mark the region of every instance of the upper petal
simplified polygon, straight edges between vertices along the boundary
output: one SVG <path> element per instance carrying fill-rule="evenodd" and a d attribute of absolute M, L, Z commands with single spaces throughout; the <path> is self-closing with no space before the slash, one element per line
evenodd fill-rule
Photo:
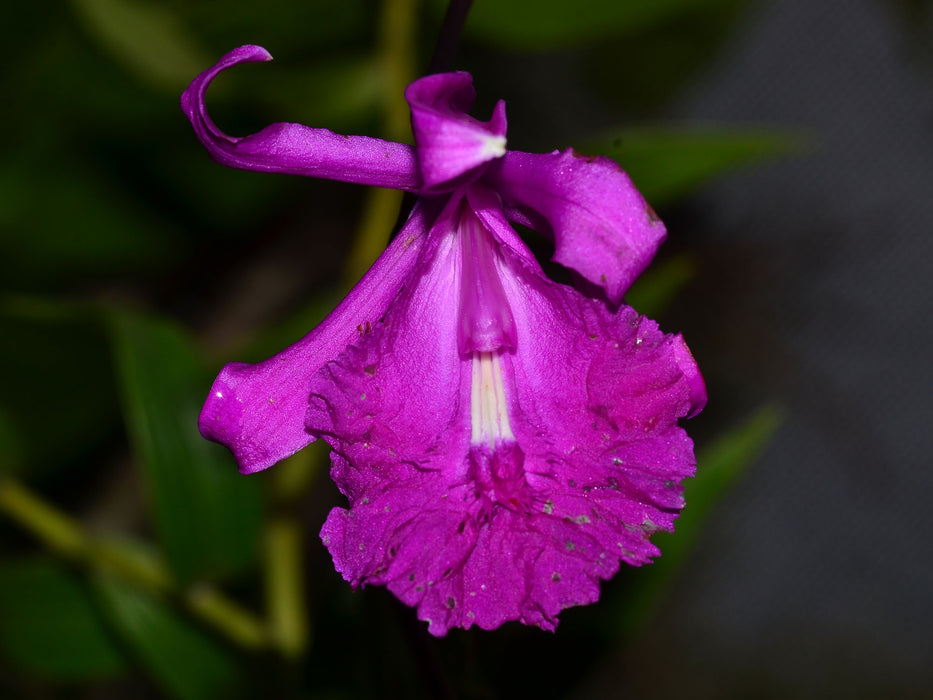
<path fill-rule="evenodd" d="M 246 45 L 227 53 L 217 64 L 200 74 L 182 94 L 181 106 L 200 140 L 215 160 L 224 165 L 249 170 L 292 174 L 407 190 L 417 189 L 421 182 L 413 150 L 410 146 L 363 136 L 344 136 L 325 129 L 318 129 L 292 123 L 274 123 L 255 134 L 245 137 L 230 137 L 218 129 L 209 116 L 205 104 L 205 93 L 212 80 L 225 69 L 240 63 L 272 60 L 271 55 L 263 47 Z"/>
<path fill-rule="evenodd" d="M 583 157 L 569 149 L 562 152 L 539 154 L 511 151 L 485 171 L 484 180 L 500 193 L 507 207 L 517 210 L 513 220 L 531 225 L 542 233 L 552 236 L 555 244 L 554 260 L 578 273 L 588 281 L 603 288 L 609 301 L 617 303 L 648 264 L 666 235 L 666 229 L 634 186 L 626 173 L 611 159 L 603 157 Z"/>
<path fill-rule="evenodd" d="M 406 90 L 406 98 L 410 105 L 413 131 L 424 191 L 437 191 L 463 183 L 463 176 L 474 171 L 481 165 L 501 156 L 505 153 L 507 127 L 504 102 L 498 102 L 489 121 L 481 122 L 468 114 L 475 97 L 471 76 L 463 71 L 426 76 L 412 83 Z"/>
<path fill-rule="evenodd" d="M 308 404 L 311 378 L 324 364 L 335 357 L 379 321 L 409 275 L 423 243 L 426 226 L 424 208 L 418 205 L 405 226 L 357 285 L 323 322 L 306 336 L 280 353 L 258 364 L 232 363 L 225 366 L 213 384 L 199 418 L 199 427 L 203 436 L 228 447 L 233 454 L 242 473 L 250 473 L 264 469 L 297 451 L 315 439 L 305 428 L 305 416 Z"/>

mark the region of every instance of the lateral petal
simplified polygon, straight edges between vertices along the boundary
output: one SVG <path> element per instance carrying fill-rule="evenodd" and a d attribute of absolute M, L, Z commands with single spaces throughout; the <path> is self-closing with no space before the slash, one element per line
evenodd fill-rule
<path fill-rule="evenodd" d="M 340 135 L 325 129 L 313 128 L 293 123 L 275 123 L 250 136 L 232 137 L 222 132 L 213 122 L 206 109 L 205 94 L 212 80 L 225 69 L 244 62 L 269 61 L 273 57 L 260 46 L 245 45 L 227 53 L 219 62 L 199 75 L 183 93 L 181 99 L 182 110 L 190 121 L 199 139 L 214 159 L 221 164 L 246 170 L 292 174 L 405 190 L 417 190 L 421 182 L 413 147 L 370 137 Z"/>
<path fill-rule="evenodd" d="M 554 261 L 577 272 L 588 281 L 604 289 L 609 302 L 617 303 L 651 260 L 666 235 L 666 229 L 634 186 L 626 173 L 611 159 L 604 157 L 584 157 L 570 150 L 539 155 L 510 150 L 502 159 L 489 165 L 483 180 L 501 195 L 513 221 L 527 225 L 552 238 L 555 244 Z"/>
<path fill-rule="evenodd" d="M 316 439 L 304 429 L 311 378 L 325 363 L 334 358 L 381 319 L 409 276 L 424 242 L 426 217 L 423 206 L 419 205 L 395 239 L 343 301 L 308 335 L 276 355 L 258 364 L 230 363 L 223 368 L 212 386 L 199 418 L 199 427 L 203 437 L 227 446 L 233 454 L 242 473 L 247 474 L 262 470 L 291 455 Z"/>

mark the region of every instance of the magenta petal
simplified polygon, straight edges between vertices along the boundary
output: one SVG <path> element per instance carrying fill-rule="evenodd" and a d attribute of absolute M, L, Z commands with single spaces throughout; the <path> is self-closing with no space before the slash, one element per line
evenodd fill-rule
<path fill-rule="evenodd" d="M 421 207 L 417 207 L 410 220 L 373 266 L 348 295 L 320 325 L 299 341 L 271 358 L 257 364 L 231 363 L 224 367 L 212 386 L 199 418 L 199 427 L 203 436 L 228 447 L 233 454 L 242 473 L 252 473 L 266 468 L 297 451 L 316 439 L 304 429 L 311 377 L 327 362 L 344 350 L 346 346 L 367 332 L 382 317 L 412 269 L 424 240 L 425 218 Z"/>
<path fill-rule="evenodd" d="M 686 417 L 690 418 L 699 414 L 706 405 L 707 401 L 707 393 L 705 383 L 694 358 L 682 337 L 678 334 L 675 339 L 674 348 L 675 358 L 688 383 L 690 390 L 691 409 Z"/>
<path fill-rule="evenodd" d="M 475 97 L 471 76 L 464 72 L 431 75 L 417 80 L 408 87 L 405 94 L 411 108 L 413 131 L 424 189 L 428 191 L 437 191 L 485 163 L 502 156 L 505 152 L 507 127 L 504 101 L 497 102 L 490 122 L 480 122 L 468 114 Z"/>
<path fill-rule="evenodd" d="M 502 279 L 517 322 L 518 335 L 513 363 L 515 394 L 512 428 L 524 452 L 531 487 L 552 490 L 548 510 L 584 524 L 583 532 L 632 565 L 645 562 L 657 551 L 647 538 L 656 529 L 670 529 L 678 511 L 683 505 L 679 480 L 694 473 L 692 443 L 676 422 L 692 414 L 705 399 L 696 367 L 682 356 L 686 349 L 680 336 L 664 335 L 653 322 L 626 306 L 614 314 L 572 289 L 533 275 L 514 275 Z"/>
<path fill-rule="evenodd" d="M 506 206 L 516 210 L 515 221 L 531 225 L 543 233 L 552 234 L 555 245 L 554 260 L 578 273 L 587 280 L 603 288 L 609 300 L 616 304 L 650 261 L 666 234 L 665 228 L 641 196 L 626 173 L 612 160 L 604 157 L 583 157 L 569 150 L 548 154 L 534 154 L 512 151 L 487 169 L 483 180 L 502 196 Z"/>
<path fill-rule="evenodd" d="M 199 139 L 216 161 L 228 166 L 249 170 L 292 174 L 407 190 L 416 190 L 421 182 L 413 150 L 410 146 L 363 136 L 343 136 L 324 129 L 316 129 L 293 123 L 275 123 L 252 135 L 245 137 L 231 137 L 219 130 L 208 115 L 205 104 L 205 93 L 212 80 L 222 71 L 239 63 L 271 60 L 271 55 L 262 47 L 246 45 L 227 53 L 217 64 L 200 74 L 182 94 L 181 108 L 190 121 Z"/>
<path fill-rule="evenodd" d="M 449 221 L 431 230 L 408 289 L 384 320 L 313 377 L 308 429 L 326 438 L 335 451 L 333 478 L 349 501 L 349 509 L 334 508 L 322 529 L 321 536 L 341 574 L 354 585 L 384 585 L 428 622 L 431 634 L 442 635 L 452 626 L 494 628 L 511 619 L 553 630 L 561 609 L 597 600 L 600 581 L 613 576 L 622 561 L 639 566 L 658 554 L 649 537 L 659 529 L 670 530 L 683 502 L 680 481 L 694 471 L 692 443 L 677 423 L 701 401 L 695 370 L 684 357 L 684 344 L 626 306 L 613 315 L 600 303 L 545 278 L 526 252 L 511 252 L 521 243 L 498 212 L 484 205 L 484 191 L 471 187 L 467 199 L 478 207 L 476 215 L 501 243 L 497 268 L 515 319 L 516 350 L 496 353 L 511 429 L 491 445 L 472 439 L 471 370 L 481 353 L 461 354 L 456 345 L 460 251 Z"/>
<path fill-rule="evenodd" d="M 454 202 L 439 215 L 420 250 L 405 291 L 386 313 L 383 321 L 372 325 L 371 332 L 358 339 L 317 374 L 311 382 L 311 406 L 307 415 L 307 427 L 312 433 L 350 441 L 345 450 L 338 450 L 354 464 L 384 450 L 392 450 L 394 455 L 387 461 L 408 460 L 418 464 L 417 472 L 432 470 L 432 463 L 402 449 L 400 441 L 407 440 L 414 444 L 443 439 L 452 444 L 468 436 L 469 425 L 450 431 L 462 409 L 456 405 L 460 392 L 462 358 L 457 347 L 458 274 L 460 249 L 456 235 L 458 203 Z"/>

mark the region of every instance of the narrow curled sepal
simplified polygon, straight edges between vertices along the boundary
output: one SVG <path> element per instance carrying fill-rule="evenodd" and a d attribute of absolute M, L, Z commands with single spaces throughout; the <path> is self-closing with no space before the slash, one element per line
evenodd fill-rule
<path fill-rule="evenodd" d="M 181 100 L 182 110 L 190 121 L 199 139 L 214 159 L 221 164 L 245 170 L 291 174 L 406 190 L 416 190 L 421 184 L 413 149 L 409 146 L 364 136 L 344 136 L 325 129 L 312 128 L 294 123 L 275 123 L 250 136 L 232 137 L 221 131 L 211 119 L 206 108 L 205 97 L 207 89 L 216 76 L 224 70 L 240 63 L 272 60 L 271 55 L 263 47 L 247 45 L 226 53 L 217 64 L 200 74 L 183 93 Z"/>

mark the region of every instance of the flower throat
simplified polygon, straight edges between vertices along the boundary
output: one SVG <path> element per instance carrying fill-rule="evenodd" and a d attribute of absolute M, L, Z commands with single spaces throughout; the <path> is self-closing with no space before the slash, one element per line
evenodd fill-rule
<path fill-rule="evenodd" d="M 471 442 L 475 445 L 485 444 L 492 448 L 500 441 L 514 440 L 509 419 L 499 356 L 502 349 L 514 349 L 516 344 L 515 321 L 497 270 L 495 240 L 468 205 L 464 203 L 459 223 L 458 234 L 461 256 L 461 273 L 458 345 L 461 354 L 472 354 L 471 413 Z"/>

